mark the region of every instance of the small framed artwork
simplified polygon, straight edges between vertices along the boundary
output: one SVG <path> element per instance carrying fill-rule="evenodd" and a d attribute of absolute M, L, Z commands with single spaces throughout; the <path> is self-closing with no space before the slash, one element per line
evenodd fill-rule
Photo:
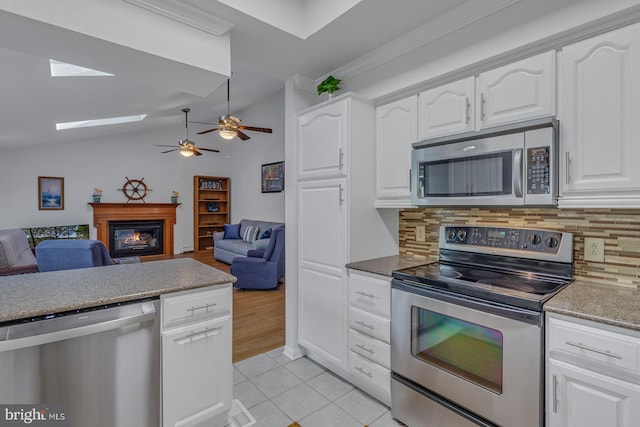
<path fill-rule="evenodd" d="M 39 210 L 64 210 L 64 177 L 38 177 L 38 206 Z"/>
<path fill-rule="evenodd" d="M 281 192 L 284 190 L 284 161 L 261 165 L 261 185 L 262 193 Z"/>

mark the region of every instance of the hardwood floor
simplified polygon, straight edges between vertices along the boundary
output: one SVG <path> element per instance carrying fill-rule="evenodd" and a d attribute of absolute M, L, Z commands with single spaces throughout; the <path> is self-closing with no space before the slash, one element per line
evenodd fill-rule
<path fill-rule="evenodd" d="M 283 346 L 285 342 L 285 297 L 284 284 L 280 284 L 276 290 L 243 290 L 233 289 L 233 363 L 237 362 L 273 349 Z M 229 272 L 229 265 L 216 261 L 211 253 L 200 254 L 186 253 L 174 257 L 190 257 L 225 272 Z"/>

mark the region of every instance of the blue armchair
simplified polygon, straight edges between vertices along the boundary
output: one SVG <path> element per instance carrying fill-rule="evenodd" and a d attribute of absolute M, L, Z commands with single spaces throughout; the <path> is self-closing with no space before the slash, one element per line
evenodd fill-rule
<path fill-rule="evenodd" d="M 281 225 L 273 230 L 268 246 L 263 250 L 251 250 L 247 253 L 247 257 L 235 257 L 232 261 L 230 273 L 238 278 L 233 287 L 244 289 L 271 289 L 277 287 L 279 280 L 284 277 L 285 271 L 285 226 Z"/>
<path fill-rule="evenodd" d="M 36 254 L 37 264 L 40 272 L 64 270 L 110 265 L 114 264 L 105 245 L 99 240 L 73 239 L 67 240 L 63 239 L 57 240 L 44 240 L 36 246 Z"/>

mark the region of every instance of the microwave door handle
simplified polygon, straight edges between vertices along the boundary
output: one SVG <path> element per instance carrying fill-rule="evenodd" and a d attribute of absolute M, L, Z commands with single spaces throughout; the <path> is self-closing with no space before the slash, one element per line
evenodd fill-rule
<path fill-rule="evenodd" d="M 513 168 L 514 172 L 513 175 L 513 179 L 514 193 L 516 197 L 521 198 L 523 197 L 523 149 L 515 149 L 513 161 Z"/>

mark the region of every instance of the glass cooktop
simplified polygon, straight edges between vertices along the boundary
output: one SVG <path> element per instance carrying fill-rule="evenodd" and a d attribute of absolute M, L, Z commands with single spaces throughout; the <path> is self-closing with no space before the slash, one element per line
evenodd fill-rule
<path fill-rule="evenodd" d="M 392 276 L 396 279 L 405 280 L 427 286 L 443 289 L 462 294 L 479 297 L 488 300 L 541 310 L 542 303 L 569 283 L 570 279 L 546 277 L 527 273 L 515 273 L 440 262 L 426 264 L 394 271 Z"/>

